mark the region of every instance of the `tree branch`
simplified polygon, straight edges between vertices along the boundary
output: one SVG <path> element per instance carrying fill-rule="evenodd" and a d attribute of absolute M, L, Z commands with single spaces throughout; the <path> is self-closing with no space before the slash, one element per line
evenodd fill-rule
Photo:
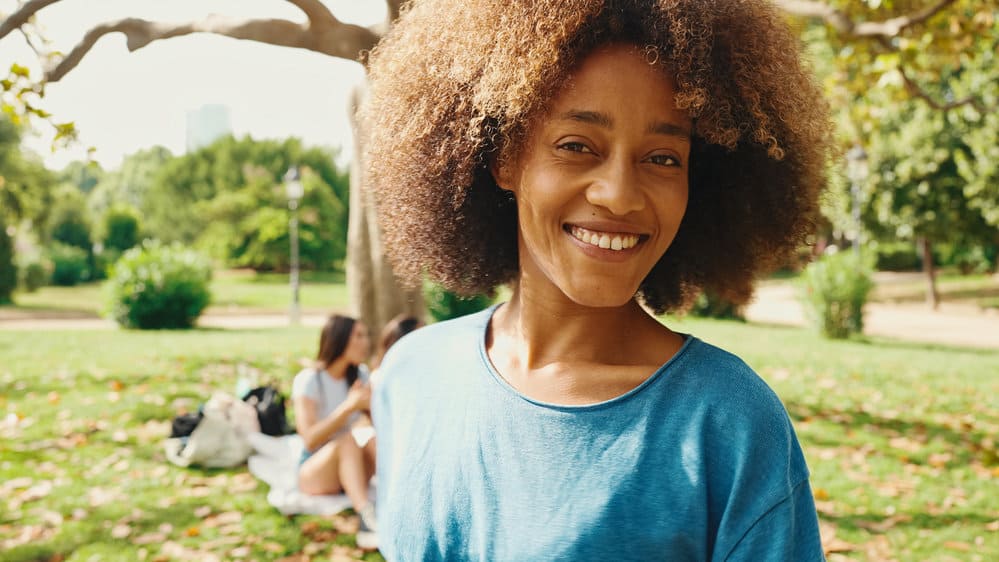
<path fill-rule="evenodd" d="M 312 25 L 326 26 L 340 23 L 330 10 L 319 0 L 286 0 L 304 12 Z"/>
<path fill-rule="evenodd" d="M 40 10 L 51 4 L 58 2 L 60 0 L 31 0 L 23 5 L 16 11 L 10 15 L 0 23 L 0 40 L 16 29 L 18 29 Z"/>
<path fill-rule="evenodd" d="M 805 18 L 822 20 L 841 33 L 849 36 L 860 37 L 890 38 L 898 36 L 904 29 L 924 22 L 955 2 L 957 0 L 939 0 L 934 4 L 912 13 L 877 22 L 855 22 L 845 13 L 823 2 L 815 0 L 776 0 L 776 5 L 787 13 Z"/>
<path fill-rule="evenodd" d="M 203 21 L 175 24 L 160 23 L 134 18 L 129 18 L 100 25 L 87 32 L 82 41 L 55 66 L 46 72 L 46 79 L 50 82 L 58 81 L 77 65 L 102 36 L 119 31 L 126 36 L 128 51 L 136 51 L 154 41 L 202 32 L 286 47 L 301 48 L 340 58 L 362 62 L 366 52 L 372 48 L 379 37 L 364 27 L 334 21 L 315 27 L 279 19 L 235 20 L 216 15 L 210 15 Z"/>
<path fill-rule="evenodd" d="M 973 96 L 968 96 L 960 100 L 946 103 L 941 103 L 936 100 L 913 80 L 906 72 L 903 66 L 899 65 L 897 69 L 902 78 L 906 88 L 910 95 L 921 99 L 933 108 L 940 111 L 948 111 L 964 105 L 970 105 L 981 113 L 986 113 L 985 107 Z"/>

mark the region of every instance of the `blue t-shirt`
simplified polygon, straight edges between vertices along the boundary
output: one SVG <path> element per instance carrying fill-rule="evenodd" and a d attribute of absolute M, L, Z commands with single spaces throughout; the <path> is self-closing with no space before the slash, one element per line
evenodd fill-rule
<path fill-rule="evenodd" d="M 587 406 L 564 406 L 537 402 L 517 392 L 494 370 L 485 352 L 485 335 L 493 309 L 419 330 L 394 345 L 381 367 L 382 378 L 375 390 L 373 412 L 378 442 L 378 512 L 381 549 L 389 561 L 576 561 L 725 560 L 806 562 L 824 559 L 805 461 L 783 405 L 769 387 L 739 358 L 688 335 L 679 353 L 638 387 L 614 399 Z"/>

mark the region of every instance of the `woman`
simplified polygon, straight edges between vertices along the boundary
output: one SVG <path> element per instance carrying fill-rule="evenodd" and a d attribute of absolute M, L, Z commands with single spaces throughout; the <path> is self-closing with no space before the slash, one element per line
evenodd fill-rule
<path fill-rule="evenodd" d="M 369 334 L 364 324 L 346 316 L 332 315 L 322 329 L 316 366 L 300 371 L 294 378 L 292 394 L 297 430 L 303 441 L 304 449 L 299 468 L 299 488 L 305 493 L 314 495 L 345 493 L 361 518 L 361 528 L 357 535 L 357 544 L 363 548 L 374 548 L 377 542 L 374 507 L 368 498 L 368 483 L 374 473 L 374 441 L 370 440 L 362 450 L 350 432 L 353 423 L 370 407 L 370 388 L 367 383 L 367 371 L 363 364 L 370 350 Z"/>
<path fill-rule="evenodd" d="M 398 273 L 416 283 L 424 273 L 454 291 L 483 292 L 507 282 L 513 286 L 509 301 L 474 315 L 426 327 L 392 347 L 382 365 L 373 411 L 379 442 L 379 511 L 384 555 L 391 560 L 821 560 L 823 556 L 804 458 L 782 402 L 743 361 L 695 337 L 672 331 L 652 315 L 685 308 L 703 290 L 745 302 L 757 276 L 778 265 L 812 232 L 827 154 L 829 123 L 819 90 L 798 59 L 798 44 L 773 6 L 764 0 L 536 0 L 530 1 L 416 0 L 370 57 L 370 99 L 363 112 L 368 140 L 366 173 L 375 192 L 387 247 Z"/>

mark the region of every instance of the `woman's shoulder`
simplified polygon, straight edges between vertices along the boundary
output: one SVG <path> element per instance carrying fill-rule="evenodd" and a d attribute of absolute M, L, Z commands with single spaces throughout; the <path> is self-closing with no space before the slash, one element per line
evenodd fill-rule
<path fill-rule="evenodd" d="M 295 376 L 292 383 L 292 397 L 303 396 L 312 396 L 317 394 L 316 390 L 318 387 L 318 371 L 316 367 L 308 367 L 299 371 Z"/>
<path fill-rule="evenodd" d="M 740 427 L 759 427 L 759 424 L 778 423 L 782 425 L 787 423 L 787 414 L 781 399 L 760 375 L 740 357 L 726 350 L 689 335 L 691 339 L 679 363 L 670 375 L 674 380 L 674 384 L 688 391 L 697 402 L 712 410 L 712 415 L 734 421 L 739 418 L 751 424 L 735 424 Z"/>

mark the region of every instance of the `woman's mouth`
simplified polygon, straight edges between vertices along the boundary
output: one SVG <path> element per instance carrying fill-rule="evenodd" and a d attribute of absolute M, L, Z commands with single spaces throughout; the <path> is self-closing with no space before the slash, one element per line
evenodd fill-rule
<path fill-rule="evenodd" d="M 626 233 L 603 232 L 588 229 L 572 225 L 566 225 L 570 235 L 582 242 L 598 248 L 616 251 L 628 250 L 636 246 L 642 238 L 642 235 Z"/>

